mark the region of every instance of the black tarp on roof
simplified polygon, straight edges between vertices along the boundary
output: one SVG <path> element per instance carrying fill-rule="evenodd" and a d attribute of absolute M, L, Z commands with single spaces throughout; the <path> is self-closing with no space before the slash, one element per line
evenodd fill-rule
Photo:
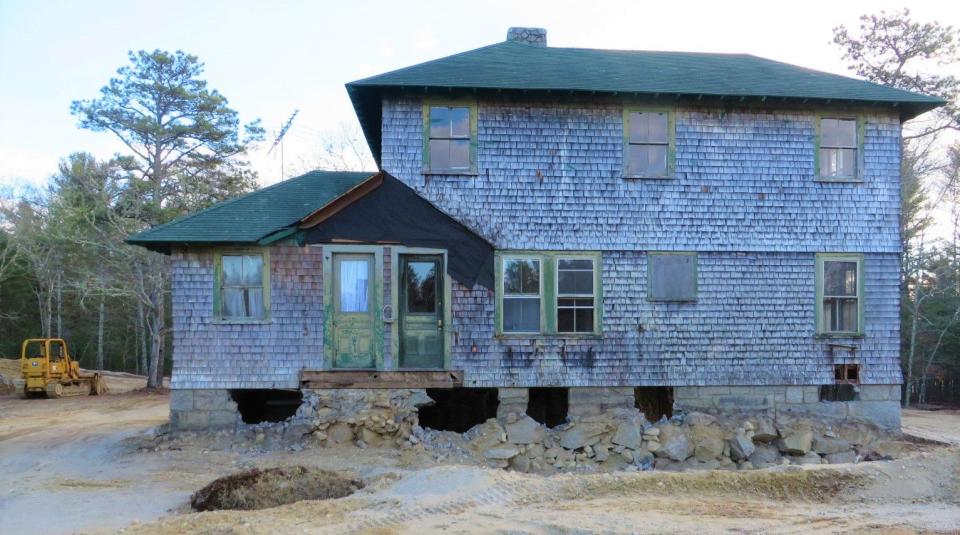
<path fill-rule="evenodd" d="M 387 173 L 383 173 L 383 181 L 381 185 L 312 228 L 304 229 L 303 243 L 318 244 L 347 240 L 368 243 L 397 243 L 405 246 L 446 249 L 448 261 L 447 273 L 469 289 L 477 283 L 493 291 L 494 285 L 493 246 L 475 233 L 421 197 L 413 190 Z"/>

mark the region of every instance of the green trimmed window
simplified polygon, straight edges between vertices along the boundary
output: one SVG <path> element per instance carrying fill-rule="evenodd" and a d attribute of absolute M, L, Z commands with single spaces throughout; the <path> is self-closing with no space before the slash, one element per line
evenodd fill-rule
<path fill-rule="evenodd" d="M 858 335 L 862 334 L 863 312 L 863 255 L 818 254 L 816 258 L 817 332 L 822 335 Z"/>
<path fill-rule="evenodd" d="M 473 103 L 455 102 L 453 103 L 428 103 L 424 105 L 425 138 L 424 143 L 424 171 L 430 173 L 468 174 L 476 171 L 475 149 L 476 145 L 476 107 Z"/>
<path fill-rule="evenodd" d="M 648 299 L 652 301 L 673 302 L 692 302 L 697 300 L 698 285 L 697 280 L 697 254 L 690 252 L 648 253 Z"/>
<path fill-rule="evenodd" d="M 550 335 L 594 335 L 600 333 L 601 314 L 600 281 L 600 253 L 532 252 L 504 252 L 497 255 L 497 329 L 499 334 L 514 335 L 545 334 Z"/>
<path fill-rule="evenodd" d="M 860 124 L 857 118 L 820 117 L 819 121 L 817 157 L 818 163 L 818 175 L 821 179 L 830 180 L 855 180 L 859 175 L 859 168 L 862 138 Z"/>
<path fill-rule="evenodd" d="M 673 112 L 664 110 L 640 110 L 624 109 L 624 176 L 632 178 L 668 178 L 673 172 L 674 138 L 675 140 Z"/>
<path fill-rule="evenodd" d="M 215 311 L 219 319 L 247 321 L 252 320 L 263 320 L 268 317 L 269 305 L 269 270 L 267 254 L 261 252 L 241 251 L 224 251 L 216 255 L 216 266 Z"/>

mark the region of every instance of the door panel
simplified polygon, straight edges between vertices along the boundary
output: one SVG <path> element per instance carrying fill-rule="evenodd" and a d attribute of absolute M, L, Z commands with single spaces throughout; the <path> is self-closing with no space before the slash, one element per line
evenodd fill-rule
<path fill-rule="evenodd" d="M 338 254 L 334 253 L 333 258 L 333 332 L 333 368 L 375 368 L 374 333 L 374 314 L 376 299 L 374 293 L 374 254 Z"/>
<path fill-rule="evenodd" d="M 399 302 L 400 306 L 400 356 L 399 363 L 401 368 L 427 368 L 442 369 L 444 365 L 443 287 L 443 267 L 442 256 L 434 255 L 401 255 L 400 290 Z"/>

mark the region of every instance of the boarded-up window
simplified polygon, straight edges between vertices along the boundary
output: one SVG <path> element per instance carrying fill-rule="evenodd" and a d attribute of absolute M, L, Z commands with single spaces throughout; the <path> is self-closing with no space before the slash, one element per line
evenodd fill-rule
<path fill-rule="evenodd" d="M 648 257 L 649 267 L 648 271 L 649 283 L 649 299 L 653 301 L 695 301 L 697 297 L 697 255 L 692 253 L 651 253 Z"/>
<path fill-rule="evenodd" d="M 220 297 L 221 309 L 221 317 L 231 319 L 260 319 L 265 318 L 263 256 L 256 254 L 223 254 L 221 258 Z"/>
<path fill-rule="evenodd" d="M 820 122 L 820 130 L 819 175 L 824 178 L 854 178 L 857 174 L 857 150 L 858 146 L 857 131 L 857 120 L 851 119 L 823 118 Z"/>
<path fill-rule="evenodd" d="M 628 112 L 627 117 L 627 141 L 625 159 L 625 174 L 629 177 L 640 177 L 659 178 L 668 176 L 669 142 L 670 138 L 669 125 L 669 116 L 667 112 Z"/>
<path fill-rule="evenodd" d="M 471 170 L 471 109 L 466 107 L 429 106 L 429 137 L 428 141 L 429 159 L 429 171 L 434 172 L 459 172 Z"/>
<path fill-rule="evenodd" d="M 508 258 L 503 260 L 503 298 L 502 319 L 503 331 L 509 333 L 540 333 L 541 289 L 540 279 L 541 269 L 541 260 L 536 258 Z"/>

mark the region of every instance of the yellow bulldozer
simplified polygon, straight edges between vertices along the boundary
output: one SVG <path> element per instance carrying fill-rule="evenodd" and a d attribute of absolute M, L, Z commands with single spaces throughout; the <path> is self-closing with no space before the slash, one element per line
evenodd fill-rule
<path fill-rule="evenodd" d="M 57 338 L 26 339 L 21 346 L 21 363 L 22 379 L 16 383 L 17 393 L 24 398 L 44 396 L 48 398 L 60 398 L 65 396 L 88 395 L 103 395 L 107 390 L 107 386 L 100 373 L 82 373 L 78 363 L 71 358 L 65 340 Z"/>

